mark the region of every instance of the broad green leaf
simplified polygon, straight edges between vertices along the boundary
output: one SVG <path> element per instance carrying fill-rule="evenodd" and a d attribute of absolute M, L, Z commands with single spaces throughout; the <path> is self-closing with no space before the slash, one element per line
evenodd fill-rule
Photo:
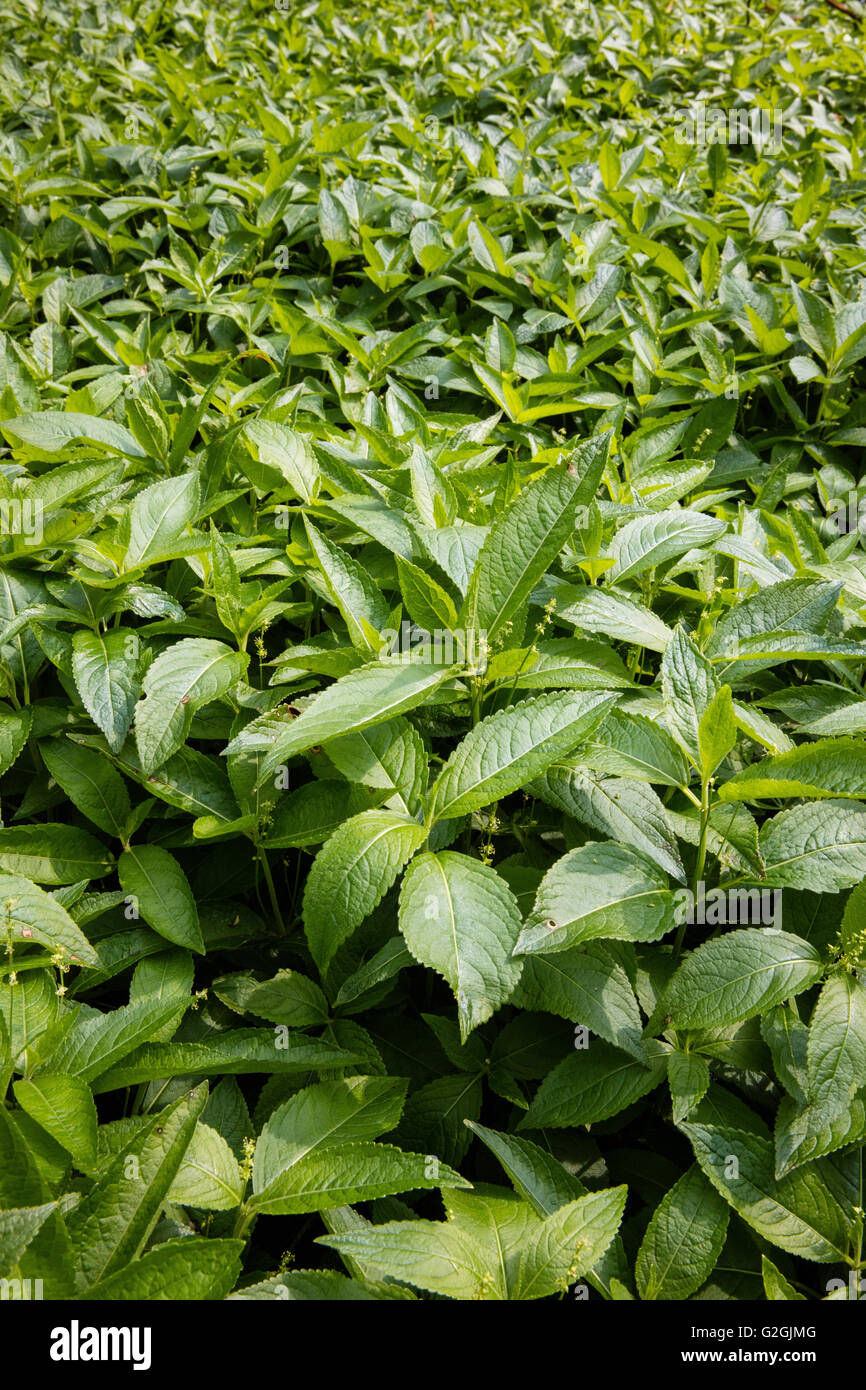
<path fill-rule="evenodd" d="M 488 644 L 526 600 L 573 530 L 576 508 L 592 499 L 608 458 L 610 434 L 583 443 L 571 454 L 565 467 L 555 467 L 527 485 L 503 515 L 494 523 L 479 555 L 459 619 L 467 626 L 485 633 Z"/>
<path fill-rule="evenodd" d="M 371 810 L 344 822 L 333 834 L 319 853 L 308 875 L 303 907 L 305 929 L 311 952 L 320 970 L 324 971 L 338 947 L 373 910 L 394 882 L 407 861 L 426 839 L 426 828 L 410 818 L 391 811 Z"/>
<path fill-rule="evenodd" d="M 833 974 L 824 985 L 815 1007 L 809 1027 L 807 1046 L 807 1098 L 816 1111 L 829 1123 L 847 1109 L 856 1092 L 866 1081 L 866 989 L 855 977 L 846 973 Z"/>
<path fill-rule="evenodd" d="M 348 1142 L 331 1149 L 316 1150 L 302 1157 L 278 1174 L 267 1186 L 249 1199 L 249 1210 L 266 1215 L 290 1215 L 322 1210 L 342 1204 L 370 1200 L 395 1193 L 434 1188 L 467 1187 L 469 1183 L 444 1163 L 421 1154 L 407 1153 L 391 1145 L 362 1142 Z"/>
<path fill-rule="evenodd" d="M 267 753 L 261 771 L 260 784 L 269 781 L 281 765 L 291 757 L 314 746 L 383 722 L 422 703 L 439 686 L 456 673 L 449 667 L 438 667 L 415 661 L 377 662 L 350 673 L 320 693 L 280 734 L 270 731 L 263 733 L 256 720 L 233 740 L 227 751 L 262 748 Z"/>
<path fill-rule="evenodd" d="M 702 762 L 700 731 L 701 721 L 720 689 L 720 683 L 709 661 L 702 655 L 682 628 L 678 627 L 663 655 L 661 669 L 665 720 L 673 736 L 693 762 L 700 767 Z"/>
<path fill-rule="evenodd" d="M 624 969 L 602 946 L 591 944 L 587 947 L 576 947 L 550 955 L 531 955 L 524 963 L 523 971 L 512 1001 L 520 1007 L 554 1014 L 567 1019 L 642 1061 L 646 1060 L 639 1009 L 630 981 Z M 579 1045 L 580 1037 L 576 1033 L 575 1046 Z"/>
<path fill-rule="evenodd" d="M 615 708 L 607 717 L 604 723 L 588 740 L 586 751 L 595 772 L 620 777 L 630 777 L 642 781 L 670 786 L 688 786 L 689 768 L 683 752 L 662 725 L 634 712 L 625 713 Z"/>
<path fill-rule="evenodd" d="M 104 734 L 113 752 L 119 752 L 131 724 L 140 688 L 139 666 L 140 662 L 139 638 L 133 631 L 116 628 L 102 635 L 81 629 L 74 634 L 72 645 L 72 668 L 76 686 L 85 708 L 97 726 Z"/>
<path fill-rule="evenodd" d="M 346 623 L 353 646 L 369 655 L 372 649 L 361 622 L 378 632 L 388 625 L 389 606 L 372 579 L 358 562 L 342 548 L 332 544 L 305 518 L 307 535 L 330 601 L 338 610 Z"/>
<path fill-rule="evenodd" d="M 328 757 L 341 774 L 353 782 L 360 782 L 369 787 L 387 792 L 396 802 L 395 808 L 413 816 L 420 807 L 421 794 L 426 788 L 427 756 L 419 734 L 407 719 L 398 718 L 331 741 L 328 747 Z"/>
<path fill-rule="evenodd" d="M 56 1202 L 49 1202 L 41 1205 L 18 1208 L 12 1208 L 0 1211 L 0 1277 L 5 1277 L 11 1274 L 27 1247 L 57 1207 Z"/>
<path fill-rule="evenodd" d="M 710 1084 L 710 1076 L 708 1064 L 704 1058 L 695 1053 L 689 1054 L 675 1051 L 669 1054 L 667 1060 L 668 1078 L 673 1106 L 673 1120 L 675 1124 L 685 1119 L 705 1094 Z"/>
<path fill-rule="evenodd" d="M 63 885 L 104 877 L 112 871 L 113 859 L 101 842 L 87 831 L 60 823 L 38 823 L 0 828 L 0 865 L 4 878 L 18 877 L 50 885 Z"/>
<path fill-rule="evenodd" d="M 722 685 L 700 718 L 698 729 L 698 740 L 702 780 L 707 782 L 734 747 L 737 737 L 737 725 L 729 686 Z"/>
<path fill-rule="evenodd" d="M 135 706 L 135 739 L 143 772 L 152 774 L 185 742 L 194 715 L 201 707 L 223 696 L 242 678 L 248 659 L 220 642 L 190 637 L 174 644 L 157 657 L 148 669 L 142 683 L 144 698 Z"/>
<path fill-rule="evenodd" d="M 629 779 L 594 777 L 590 771 L 591 754 L 587 754 L 585 764 L 581 755 L 566 762 L 552 764 L 542 776 L 533 780 L 526 789 L 532 794 L 622 845 L 632 847 L 680 882 L 685 882 L 685 874 L 670 818 L 662 801 L 651 787 Z"/>
<path fill-rule="evenodd" d="M 673 899 L 664 873 L 649 859 L 626 846 L 591 841 L 559 858 L 544 877 L 516 946 L 516 954 L 559 952 L 593 938 L 656 941 L 675 926 Z"/>
<path fill-rule="evenodd" d="M 100 962 L 98 954 L 67 912 L 56 899 L 19 874 L 2 872 L 0 876 L 0 928 L 13 939 L 30 939 L 44 944 L 53 952 L 58 951 L 73 963 L 99 968 Z"/>
<path fill-rule="evenodd" d="M 41 1070 L 78 1078 L 90 1084 L 173 1021 L 176 1027 L 185 1010 L 187 1001 L 172 1000 L 160 1004 L 145 1000 L 118 1007 L 105 1013 L 89 1010 L 76 1018 L 74 1026 L 66 1033 Z"/>
<path fill-rule="evenodd" d="M 412 621 L 420 627 L 433 633 L 439 628 L 454 633 L 458 623 L 456 607 L 449 594 L 429 575 L 397 554 L 395 560 L 401 593 Z"/>
<path fill-rule="evenodd" d="M 30 708 L 0 714 L 0 775 L 4 775 L 14 764 L 26 745 L 31 729 L 33 713 Z"/>
<path fill-rule="evenodd" d="M 96 1094 L 171 1076 L 237 1075 L 251 1073 L 277 1073 L 302 1075 L 313 1071 L 351 1066 L 361 1060 L 356 1054 L 326 1042 L 306 1037 L 303 1033 L 290 1034 L 281 1024 L 272 1029 L 236 1029 L 217 1034 L 207 1042 L 184 1042 L 152 1043 L 139 1047 L 122 1061 L 99 1075 L 93 1088 Z"/>
<path fill-rule="evenodd" d="M 626 579 L 633 579 L 649 570 L 684 555 L 687 551 L 705 546 L 718 539 L 727 530 L 727 523 L 700 513 L 679 509 L 636 518 L 627 522 L 615 536 L 610 552 L 615 562 L 609 573 L 610 583 L 620 583 Z"/>
<path fill-rule="evenodd" d="M 823 966 L 818 952 L 804 939 L 775 930 L 747 929 L 729 932 L 700 946 L 682 962 L 663 995 L 656 1013 L 670 1015 L 672 1028 L 679 1029 L 718 1027 L 762 1013 L 808 988 L 822 976 Z"/>
<path fill-rule="evenodd" d="M 406 1082 L 390 1077 L 351 1076 L 340 1080 L 326 1081 L 299 1091 L 271 1114 L 257 1143 L 253 1171 L 253 1190 L 261 1193 L 285 1170 L 316 1150 L 358 1141 L 375 1139 L 397 1126 L 405 1102 Z"/>
<path fill-rule="evenodd" d="M 117 1273 L 142 1253 L 185 1153 L 206 1100 L 206 1087 L 200 1087 L 146 1120 L 127 1146 L 116 1156 L 94 1186 L 67 1218 L 75 1261 L 78 1291 L 83 1291 Z"/>
<path fill-rule="evenodd" d="M 621 1186 L 587 1194 L 559 1208 L 536 1227 L 524 1244 L 514 1297 L 524 1300 L 552 1295 L 588 1273 L 609 1247 L 620 1226 L 628 1189 Z"/>
<path fill-rule="evenodd" d="M 173 856 L 159 845 L 135 845 L 124 851 L 118 862 L 118 872 L 122 888 L 128 899 L 133 899 L 138 913 L 159 934 L 176 945 L 202 953 L 204 948 L 195 900 L 184 872 Z"/>
<path fill-rule="evenodd" d="M 20 442 L 36 452 L 37 457 L 55 455 L 77 444 L 98 445 L 113 453 L 118 453 L 132 459 L 145 459 L 147 454 L 130 432 L 114 421 L 76 412 L 46 410 L 38 413 L 0 421 L 0 431 L 14 443 Z"/>
<path fill-rule="evenodd" d="M 767 1301 L 806 1301 L 806 1296 L 798 1292 L 766 1256 L 762 1256 L 762 1277 Z"/>
<path fill-rule="evenodd" d="M 304 502 L 312 501 L 318 489 L 319 471 L 309 438 L 284 424 L 269 420 L 254 419 L 245 424 L 243 432 L 254 462 L 246 463 L 245 468 L 254 484 L 263 491 L 286 487 Z"/>
<path fill-rule="evenodd" d="M 820 1263 L 832 1263 L 844 1260 L 848 1252 L 848 1232 L 843 1212 L 817 1170 L 810 1169 L 791 1174 L 777 1182 L 773 1172 L 772 1143 L 760 1135 L 703 1124 L 691 1123 L 680 1126 L 691 1142 L 699 1165 L 719 1193 L 760 1236 L 790 1253 Z"/>
<path fill-rule="evenodd" d="M 638 1290 L 642 1300 L 685 1300 L 695 1293 L 712 1273 L 724 1245 L 730 1212 L 726 1203 L 697 1166 L 693 1165 L 666 1194 L 654 1212 L 638 1253 L 635 1269 Z"/>
<path fill-rule="evenodd" d="M 533 696 L 514 707 L 489 716 L 474 727 L 461 742 L 446 764 L 433 791 L 436 818 L 453 818 L 477 809 L 514 791 L 563 756 L 600 723 L 615 702 L 616 696 L 580 692 Z"/>
<path fill-rule="evenodd" d="M 244 1185 L 237 1161 L 225 1139 L 215 1130 L 200 1120 L 197 1125 L 169 1190 L 168 1201 L 207 1210 L 231 1210 L 238 1206 L 243 1197 Z"/>
<path fill-rule="evenodd" d="M 129 539 L 124 560 L 124 569 L 128 571 L 175 557 L 178 541 L 187 534 L 188 525 L 197 517 L 200 501 L 200 486 L 198 476 L 191 472 L 155 483 L 138 493 L 124 523 L 128 530 Z M 201 545 L 204 549 L 208 543 L 201 537 Z"/>
<path fill-rule="evenodd" d="M 50 774 L 78 809 L 105 833 L 117 837 L 123 837 L 131 812 L 131 805 L 125 783 L 114 767 L 96 751 L 65 738 L 44 740 L 40 745 L 40 752 Z"/>
<path fill-rule="evenodd" d="M 185 1236 L 155 1246 L 121 1270 L 90 1286 L 81 1296 L 82 1301 L 131 1301 L 135 1302 L 170 1301 L 222 1301 L 230 1294 L 240 1273 L 243 1240 Z"/>
<path fill-rule="evenodd" d="M 261 982 L 247 972 L 218 978 L 213 985 L 214 993 L 232 1009 L 290 1027 L 306 1027 L 326 1024 L 330 1006 L 318 985 L 299 972 L 285 969 L 270 978 Z"/>
<path fill-rule="evenodd" d="M 264 849 L 285 849 L 323 844 L 348 820 L 376 806 L 384 797 L 384 793 L 369 791 L 366 786 L 352 786 L 335 779 L 309 782 L 282 796 L 259 841 Z M 195 823 L 193 833 L 198 835 L 202 825 L 209 824 L 215 830 L 224 824 L 212 817 Z"/>
<path fill-rule="evenodd" d="M 835 893 L 859 883 L 866 873 L 866 808 L 853 801 L 829 800 L 803 804 L 778 813 L 762 825 L 759 838 L 759 848 L 766 867 L 765 885 Z"/>
<path fill-rule="evenodd" d="M 591 1039 L 589 1047 L 573 1053 L 551 1071 L 541 1084 L 527 1114 L 521 1119 L 518 1128 L 560 1128 L 599 1122 L 617 1114 L 660 1084 L 664 1077 L 663 1065 L 654 1061 L 650 1066 L 602 1040 Z"/>
<path fill-rule="evenodd" d="M 747 767 L 719 787 L 719 795 L 724 800 L 744 800 L 777 799 L 791 797 L 815 799 L 849 797 L 866 798 L 866 745 L 856 738 L 838 738 L 803 745 L 776 757 L 765 758 Z"/>
<path fill-rule="evenodd" d="M 30 1079 L 16 1082 L 13 1089 L 18 1104 L 61 1145 L 70 1153 L 77 1166 L 86 1169 L 95 1163 L 97 1138 L 97 1114 L 90 1088 L 80 1077 L 43 1073 Z"/>
<path fill-rule="evenodd" d="M 673 635 L 671 629 L 649 608 L 623 592 L 587 587 L 585 591 L 569 590 L 557 604 L 557 619 L 574 624 L 585 631 L 602 633 L 616 640 L 632 643 L 656 652 L 664 652 Z"/>
<path fill-rule="evenodd" d="M 503 879 L 489 867 L 462 854 L 448 851 L 417 855 L 407 871 L 400 894 L 399 927 L 413 957 L 442 976 L 455 994 L 462 1039 L 487 1019 L 509 998 L 519 979 L 522 965 L 511 958 L 521 924 L 518 905 Z"/>

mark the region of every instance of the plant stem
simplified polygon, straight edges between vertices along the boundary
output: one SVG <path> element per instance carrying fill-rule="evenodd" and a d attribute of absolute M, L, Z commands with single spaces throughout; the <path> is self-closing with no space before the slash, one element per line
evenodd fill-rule
<path fill-rule="evenodd" d="M 696 902 L 705 867 L 706 855 L 709 812 L 709 785 L 708 781 L 702 781 L 701 796 L 700 833 L 696 863 L 692 886 L 693 897 Z M 680 958 L 687 921 L 685 917 L 679 926 L 674 945 L 673 956 L 675 962 Z"/>
<path fill-rule="evenodd" d="M 274 882 L 268 861 L 267 854 L 261 847 L 257 845 L 256 854 L 264 876 L 272 909 L 280 930 L 280 935 L 286 935 L 286 928 L 279 904 Z"/>

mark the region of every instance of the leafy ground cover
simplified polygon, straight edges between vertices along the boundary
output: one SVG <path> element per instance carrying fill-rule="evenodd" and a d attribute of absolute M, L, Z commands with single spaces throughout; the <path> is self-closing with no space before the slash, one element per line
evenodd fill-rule
<path fill-rule="evenodd" d="M 866 567 L 860 458 L 866 435 L 864 49 L 858 20 L 822 5 L 574 4 L 466 6 L 202 3 L 12 4 L 6 7 L 0 201 L 0 912 L 0 1274 L 55 1299 L 539 1299 L 847 1299 L 860 1295 L 866 1126 L 866 693 Z"/>

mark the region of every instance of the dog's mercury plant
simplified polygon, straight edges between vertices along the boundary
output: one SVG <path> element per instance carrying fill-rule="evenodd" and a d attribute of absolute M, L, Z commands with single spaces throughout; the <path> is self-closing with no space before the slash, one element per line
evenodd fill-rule
<path fill-rule="evenodd" d="M 848 1300 L 862 1298 L 866 1093 L 866 559 L 859 517 L 866 344 L 862 46 L 855 21 L 813 0 L 793 10 L 698 3 L 411 5 L 160 2 L 59 7 L 12 0 L 6 8 L 0 207 L 0 1299 L 550 1299 Z M 96 1331 L 83 1315 L 57 1337 L 56 1360 Z"/>

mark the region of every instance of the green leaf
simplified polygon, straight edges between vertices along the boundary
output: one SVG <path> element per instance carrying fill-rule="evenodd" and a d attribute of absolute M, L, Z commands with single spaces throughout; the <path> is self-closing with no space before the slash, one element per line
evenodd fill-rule
<path fill-rule="evenodd" d="M 83 1301 L 191 1301 L 224 1300 L 232 1290 L 240 1273 L 244 1245 L 242 1240 L 186 1236 L 159 1244 L 118 1272 L 92 1285 L 80 1296 Z"/>
<path fill-rule="evenodd" d="M 664 1076 L 663 1064 L 655 1061 L 650 1066 L 601 1040 L 591 1040 L 588 1049 L 574 1052 L 555 1067 L 542 1082 L 526 1115 L 520 1120 L 518 1128 L 559 1128 L 596 1123 L 615 1115 L 659 1085 Z"/>
<path fill-rule="evenodd" d="M 809 1027 L 807 1046 L 807 1099 L 826 1122 L 832 1121 L 847 1108 L 866 1077 L 866 989 L 854 976 L 844 973 L 833 975 L 826 981 L 816 1004 Z"/>
<path fill-rule="evenodd" d="M 243 433 L 255 464 L 251 462 L 243 466 L 255 485 L 263 492 L 286 487 L 304 502 L 310 503 L 318 491 L 319 469 L 309 440 L 306 436 L 284 424 L 270 420 L 254 419 L 245 424 Z M 328 190 L 322 190 L 324 196 Z"/>
<path fill-rule="evenodd" d="M 413 859 L 404 879 L 400 897 L 399 928 L 413 956 L 442 976 L 456 995 L 462 1040 L 509 999 L 520 977 L 521 964 L 511 959 L 521 923 L 518 905 L 503 879 L 489 867 L 462 854 L 446 851 L 436 854 L 427 852 Z"/>
<path fill-rule="evenodd" d="M 266 752 L 259 784 L 267 783 L 286 760 L 319 744 L 388 720 L 419 704 L 454 673 L 453 669 L 397 660 L 389 663 L 381 661 L 352 672 L 323 691 L 279 735 L 270 730 L 265 734 L 255 720 L 225 750 L 230 753 L 261 748 Z"/>
<path fill-rule="evenodd" d="M 715 1188 L 760 1236 L 790 1253 L 818 1263 L 830 1263 L 845 1259 L 848 1252 L 848 1234 L 843 1212 L 818 1172 L 812 1169 L 792 1174 L 777 1182 L 773 1174 L 772 1143 L 760 1135 L 708 1125 L 692 1123 L 681 1126 L 693 1146 L 698 1163 Z"/>
<path fill-rule="evenodd" d="M 124 522 L 129 536 L 124 562 L 124 571 L 142 568 L 176 556 L 179 539 L 188 535 L 187 527 L 196 518 L 200 503 L 200 486 L 197 474 L 191 472 L 155 483 L 138 493 Z M 204 549 L 207 543 L 201 538 L 200 544 Z"/>
<path fill-rule="evenodd" d="M 460 816 L 493 802 L 517 789 L 565 754 L 600 723 L 615 702 L 616 696 L 592 692 L 570 693 L 544 695 L 526 699 L 514 708 L 502 710 L 484 719 L 467 734 L 446 764 L 432 792 L 436 817 L 440 819 Z"/>
<path fill-rule="evenodd" d="M 449 594 L 429 575 L 397 554 L 395 560 L 401 593 L 407 609 L 414 623 L 434 634 L 441 628 L 454 633 L 458 622 L 456 607 Z"/>
<path fill-rule="evenodd" d="M 526 486 L 502 516 L 494 523 L 479 555 L 459 618 L 467 627 L 486 633 L 487 644 L 520 609 L 573 530 L 576 508 L 591 501 L 607 461 L 611 437 L 609 433 L 579 445 L 570 456 L 566 468 L 553 468 Z"/>
<path fill-rule="evenodd" d="M 615 561 L 607 576 L 611 583 L 620 583 L 625 579 L 632 579 L 658 566 L 684 555 L 687 551 L 709 545 L 726 531 L 727 523 L 697 512 L 678 509 L 635 518 L 627 522 L 616 535 L 609 551 Z"/>
<path fill-rule="evenodd" d="M 651 787 L 631 780 L 615 778 L 596 778 L 583 766 L 582 759 L 575 758 L 568 762 L 552 764 L 543 776 L 530 783 L 527 791 L 618 843 L 633 847 L 642 856 L 647 857 L 680 882 L 685 882 L 685 874 L 671 821 L 663 803 Z"/>
<path fill-rule="evenodd" d="M 673 896 L 668 887 L 666 875 L 647 858 L 626 846 L 591 841 L 561 857 L 546 874 L 538 890 L 532 912 L 528 916 L 516 945 L 516 954 L 559 952 L 593 938 L 655 942 L 674 927 Z"/>
<path fill-rule="evenodd" d="M 818 952 L 804 939 L 776 930 L 744 929 L 729 932 L 700 946 L 682 962 L 664 993 L 656 1012 L 671 1016 L 671 1026 L 677 1029 L 718 1027 L 759 1014 L 807 989 L 821 977 L 823 966 Z"/>
<path fill-rule="evenodd" d="M 630 777 L 642 781 L 670 786 L 687 786 L 689 779 L 688 764 L 682 751 L 662 725 L 643 716 L 614 709 L 607 717 L 604 724 L 589 739 L 586 751 L 595 772 L 618 777 Z"/>
<path fill-rule="evenodd" d="M 406 1082 L 392 1077 L 353 1076 L 338 1080 L 322 1082 L 299 1091 L 271 1114 L 257 1143 L 253 1171 L 253 1188 L 255 1193 L 264 1192 L 279 1175 L 312 1152 L 342 1144 L 375 1139 L 397 1126 L 405 1102 Z"/>
<path fill-rule="evenodd" d="M 87 1083 L 78 1077 L 48 1074 L 44 1072 L 30 1080 L 21 1080 L 15 1083 L 13 1089 L 18 1104 L 60 1144 L 71 1154 L 76 1166 L 86 1169 L 95 1163 L 97 1140 L 97 1114 L 91 1090 Z"/>
<path fill-rule="evenodd" d="M 225 1139 L 215 1130 L 200 1120 L 196 1127 L 168 1193 L 168 1201 L 207 1210 L 231 1210 L 238 1206 L 243 1198 L 244 1184 L 237 1161 Z"/>
<path fill-rule="evenodd" d="M 702 780 L 707 782 L 734 747 L 737 737 L 737 724 L 729 686 L 723 685 L 716 693 L 711 702 L 700 718 L 698 729 L 698 740 Z"/>
<path fill-rule="evenodd" d="M 559 1208 L 534 1229 L 522 1252 L 514 1297 L 524 1300 L 552 1295 L 588 1273 L 609 1247 L 620 1225 L 627 1195 L 625 1185 L 587 1194 Z"/>
<path fill-rule="evenodd" d="M 186 1002 L 172 999 L 162 1005 L 146 1000 L 119 1007 L 105 1013 L 88 1010 L 77 1017 L 73 1026 L 63 1037 L 44 1065 L 45 1069 L 92 1082 L 171 1023 L 176 1027 L 186 1007 Z"/>
<path fill-rule="evenodd" d="M 686 1300 L 700 1288 L 712 1273 L 725 1242 L 730 1208 L 697 1166 L 693 1165 L 666 1194 L 654 1212 L 638 1253 L 635 1269 L 638 1290 L 642 1300 Z"/>
<path fill-rule="evenodd" d="M 305 517 L 305 523 L 308 539 L 323 579 L 324 586 L 331 603 L 338 609 L 346 623 L 352 645 L 369 656 L 373 649 L 365 633 L 363 623 L 377 632 L 388 626 L 389 606 L 370 576 L 346 551 L 330 543 Z"/>
<path fill-rule="evenodd" d="M 20 876 L 35 882 L 58 886 L 106 876 L 113 868 L 113 859 L 101 842 L 84 830 L 63 824 L 38 823 L 0 829 L 0 865 L 6 877 Z"/>
<path fill-rule="evenodd" d="M 313 981 L 296 971 L 283 969 L 270 979 L 259 981 L 248 973 L 219 977 L 213 984 L 214 993 L 232 1009 L 290 1027 L 306 1027 L 326 1024 L 330 1006 L 321 990 Z"/>
<path fill-rule="evenodd" d="M 866 873 L 866 808 L 854 802 L 841 800 L 816 802 L 797 806 L 777 814 L 762 825 L 759 837 L 759 849 L 766 866 L 765 885 L 835 893 L 859 883 Z"/>
<path fill-rule="evenodd" d="M 126 1147 L 120 1151 L 90 1191 L 66 1219 L 75 1260 L 78 1290 L 83 1291 L 115 1274 L 141 1255 L 182 1161 L 206 1099 L 206 1087 L 198 1088 L 147 1119 Z"/>
<path fill-rule="evenodd" d="M 13 939 L 30 939 L 45 944 L 53 952 L 60 951 L 73 963 L 99 968 L 100 964 L 99 956 L 61 904 L 53 897 L 22 876 L 0 872 L 0 928 Z"/>
<path fill-rule="evenodd" d="M 762 1277 L 767 1301 L 806 1301 L 805 1296 L 797 1291 L 772 1262 L 764 1255 L 762 1259 Z"/>
<path fill-rule="evenodd" d="M 695 1053 L 689 1054 L 675 1051 L 669 1054 L 667 1060 L 669 1083 L 673 1105 L 673 1120 L 676 1125 L 685 1118 L 706 1093 L 710 1083 L 709 1067 L 705 1059 Z"/>
<path fill-rule="evenodd" d="M 426 1155 L 407 1153 L 390 1145 L 360 1142 L 340 1143 L 333 1151 L 327 1148 L 304 1155 L 276 1176 L 267 1187 L 252 1196 L 248 1204 L 251 1211 L 273 1215 L 290 1215 L 322 1210 L 342 1204 L 370 1200 L 395 1193 L 440 1187 L 444 1188 L 469 1186 L 465 1179 L 446 1165 Z"/>
<path fill-rule="evenodd" d="M 147 454 L 130 432 L 114 421 L 76 412 L 44 410 L 38 413 L 0 421 L 0 431 L 14 443 L 19 442 L 36 452 L 37 457 L 50 456 L 60 453 L 77 444 L 98 445 L 113 453 L 118 453 L 132 459 L 145 459 Z"/>
<path fill-rule="evenodd" d="M 96 634 L 82 629 L 75 633 L 72 644 L 72 667 L 75 683 L 85 708 L 97 726 L 104 734 L 113 751 L 119 752 L 131 724 L 140 687 L 139 668 L 139 638 L 133 631 L 116 628 L 104 634 Z"/>
<path fill-rule="evenodd" d="M 410 857 L 426 840 L 426 830 L 418 822 L 394 812 L 371 810 L 344 822 L 333 834 L 319 853 L 309 872 L 303 903 L 304 923 L 310 950 L 320 970 L 324 972 L 338 947 L 376 907 Z"/>
<path fill-rule="evenodd" d="M 311 1071 L 355 1065 L 361 1059 L 355 1054 L 329 1043 L 309 1038 L 301 1033 L 292 1035 L 279 1025 L 274 1029 L 244 1029 L 230 1030 L 213 1036 L 206 1042 L 151 1043 L 138 1048 L 117 1065 L 99 1075 L 93 1089 L 96 1094 L 171 1076 L 237 1075 L 260 1072 L 302 1075 Z"/>
<path fill-rule="evenodd" d="M 136 845 L 123 852 L 118 862 L 118 872 L 122 888 L 128 899 L 134 899 L 137 912 L 155 931 L 174 944 L 204 954 L 204 947 L 195 900 L 184 872 L 171 854 L 158 845 Z"/>
<path fill-rule="evenodd" d="M 581 1026 L 642 1061 L 646 1060 L 639 1009 L 630 981 L 624 969 L 602 946 L 591 944 L 587 947 L 559 951 L 552 956 L 532 955 L 525 961 L 522 976 L 511 1002 L 522 1008 L 552 1013 Z"/>
<path fill-rule="evenodd" d="M 427 774 L 427 756 L 419 734 L 408 720 L 399 716 L 395 719 L 331 741 L 328 746 L 328 757 L 341 774 L 353 782 L 360 782 L 371 788 L 386 791 L 397 803 L 394 808 L 413 816 L 420 808 L 421 793 L 426 790 Z M 345 800 L 346 791 L 344 787 L 341 794 Z"/>
<path fill-rule="evenodd" d="M 718 788 L 721 800 L 742 800 L 751 801 L 792 797 L 803 798 L 866 797 L 866 745 L 856 738 L 839 738 L 803 745 L 776 757 L 765 758 L 738 773 Z"/>
<path fill-rule="evenodd" d="M 116 769 L 96 751 L 65 738 L 42 741 L 39 750 L 50 774 L 78 809 L 105 833 L 120 838 L 124 835 L 131 812 L 131 805 L 125 784 Z"/>
<path fill-rule="evenodd" d="M 682 628 L 678 627 L 663 656 L 661 670 L 665 720 L 673 736 L 697 767 L 702 764 L 700 733 L 701 721 L 721 687 L 711 664 L 699 651 Z"/>
<path fill-rule="evenodd" d="M 0 776 L 4 775 L 13 765 L 23 750 L 29 737 L 34 713 L 28 708 L 0 715 Z"/>
<path fill-rule="evenodd" d="M 671 629 L 649 608 L 627 595 L 611 589 L 587 588 L 585 592 L 570 589 L 558 604 L 557 617 L 562 621 L 573 623 L 587 632 L 601 632 L 614 639 L 635 644 L 656 652 L 664 652 L 672 638 Z"/>
<path fill-rule="evenodd" d="M 57 1207 L 57 1202 L 50 1202 L 36 1206 L 8 1209 L 0 1211 L 0 1277 L 5 1277 L 11 1274 L 30 1243 Z"/>
<path fill-rule="evenodd" d="M 143 679 L 144 698 L 135 706 L 135 738 L 143 772 L 152 774 L 185 742 L 194 714 L 203 706 L 227 693 L 242 678 L 248 659 L 220 642 L 203 639 L 191 638 L 175 643 L 153 661 Z"/>

